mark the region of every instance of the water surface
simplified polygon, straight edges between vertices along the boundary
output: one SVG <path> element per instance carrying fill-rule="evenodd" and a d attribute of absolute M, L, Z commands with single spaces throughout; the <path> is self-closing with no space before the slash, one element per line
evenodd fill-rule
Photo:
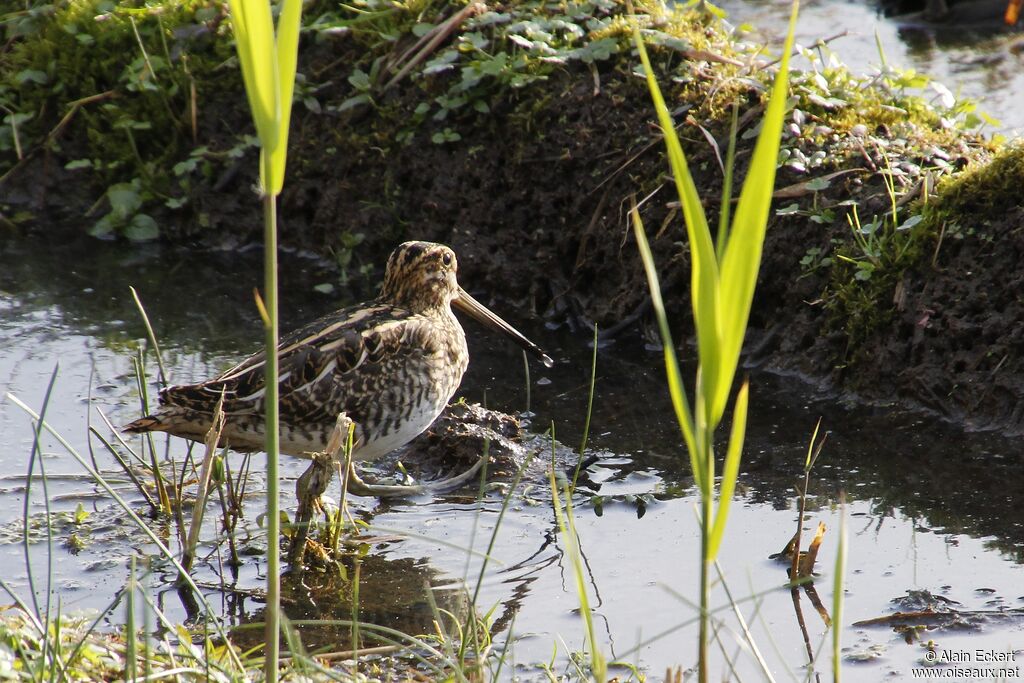
<path fill-rule="evenodd" d="M 991 435 L 965 434 L 954 426 L 890 409 L 850 407 L 798 380 L 755 373 L 743 472 L 720 561 L 728 586 L 776 680 L 806 678 L 806 648 L 783 565 L 772 559 L 795 532 L 798 483 L 808 440 L 819 417 L 831 435 L 811 479 L 806 528 L 827 524 L 815 585 L 828 611 L 838 585 L 847 604 L 839 625 L 852 680 L 901 679 L 924 661 L 928 640 L 952 651 L 1017 651 L 1024 645 L 1020 611 L 1024 605 L 1024 510 L 1012 500 L 1024 484 L 1019 443 Z M 25 241 L 0 243 L 0 387 L 39 409 L 55 364 L 60 368 L 47 410 L 48 420 L 84 455 L 92 449 L 100 468 L 115 480 L 125 480 L 97 441 L 87 439 L 87 424 L 101 427 L 97 409 L 119 425 L 140 414 L 131 359 L 145 337 L 127 286 L 136 286 L 153 321 L 174 381 L 191 381 L 212 375 L 255 348 L 261 335 L 252 304 L 252 288 L 260 282 L 259 254 L 206 254 L 156 247 L 142 249 L 102 243 L 57 246 Z M 695 663 L 698 538 L 692 477 L 667 402 L 659 353 L 624 340 L 600 350 L 590 452 L 599 455 L 575 499 L 576 519 L 601 650 L 658 676 L 665 667 Z M 355 498 L 356 514 L 370 523 L 377 537 L 361 567 L 360 615 L 365 620 L 419 634 L 433 629 L 431 601 L 462 617 L 471 610 L 462 582 L 475 588 L 481 564 L 465 550 L 486 548 L 500 508 L 500 490 L 491 491 L 478 506 L 470 492 L 385 502 Z M 497 642 L 506 643 L 523 680 L 533 680 L 556 648 L 555 671 L 567 670 L 569 654 L 585 647 L 571 568 L 543 480 L 535 476 L 513 498 L 481 587 L 476 612 L 491 611 Z M 128 556 L 154 552 L 54 439 L 43 436 L 50 511 L 72 511 L 80 504 L 92 514 L 84 526 L 56 525 L 51 583 L 63 609 L 106 608 L 126 583 Z M 531 433 L 542 433 L 553 420 L 560 441 L 572 448 L 581 439 L 591 360 L 587 339 L 525 320 L 521 328 L 558 360 L 555 369 L 530 368 Z M 27 417 L 8 401 L 0 402 L 0 519 L 3 578 L 26 599 L 30 590 L 19 533 L 33 433 Z M 520 353 L 468 321 L 472 362 L 459 395 L 515 414 L 526 410 L 526 385 Z M 264 539 L 258 520 L 262 462 L 256 459 L 253 501 L 239 535 L 241 546 L 256 550 L 236 573 L 223 571 L 231 591 L 207 590 L 212 605 L 234 624 L 262 618 L 262 602 L 247 592 L 262 585 Z M 284 330 L 329 311 L 343 294 L 324 295 L 313 288 L 332 277 L 312 261 L 285 257 L 282 269 Z M 286 582 L 289 615 L 346 618 L 352 613 L 345 585 L 325 578 L 309 581 L 309 594 Z M 855 626 L 855 622 L 923 608 L 930 601 L 965 613 L 941 627 L 897 632 L 887 626 Z M 742 679 L 763 679 L 730 611 L 723 613 L 722 648 Z M 174 621 L 188 616 L 165 568 L 145 579 L 152 596 Z M 799 603 L 813 653 L 831 635 L 805 594 Z M 839 492 L 847 496 L 848 565 L 842 578 L 833 571 L 841 512 Z M 41 599 L 47 582 L 47 542 L 41 533 L 29 547 L 32 572 Z M 195 576 L 211 586 L 221 583 L 223 552 L 208 544 Z M 283 505 L 293 511 L 292 483 L 306 463 L 288 458 L 283 462 Z M 306 644 L 343 647 L 346 633 L 304 628 Z M 38 519 L 45 511 L 42 481 L 33 478 L 29 513 Z M 141 498 L 126 481 L 118 489 L 141 511 Z M 180 462 L 186 444 L 171 438 L 167 446 Z M 84 542 L 81 550 L 62 546 L 73 530 Z M 486 302 L 486 283 L 463 283 Z M 712 603 L 725 607 L 728 598 L 718 585 Z M 213 539 L 215 511 L 211 508 L 205 538 Z M 827 644 L 820 654 L 819 670 L 830 667 Z M 112 624 L 124 618 L 121 605 L 108 618 Z"/>
<path fill-rule="evenodd" d="M 984 23 L 929 26 L 911 17 L 883 17 L 873 3 L 844 0 L 813 0 L 801 3 L 796 41 L 807 48 L 820 40 L 828 40 L 827 47 L 856 74 L 876 73 L 883 61 L 893 67 L 913 70 L 930 77 L 958 98 L 969 98 L 978 104 L 979 110 L 998 120 L 998 125 L 986 125 L 983 130 L 1017 138 L 1024 129 L 1024 110 L 1020 106 L 1019 94 L 1024 88 L 1024 52 L 1019 32 L 1007 29 L 997 20 Z M 790 4 L 789 0 L 724 0 L 717 4 L 727 11 L 729 22 L 753 26 L 755 39 L 771 45 L 781 45 L 785 34 Z M 919 93 L 927 99 L 944 98 L 944 91 L 928 87 Z M 804 69 L 805 63 L 799 60 L 794 65 Z M 991 14 L 999 14 L 1002 9 L 996 8 Z"/>

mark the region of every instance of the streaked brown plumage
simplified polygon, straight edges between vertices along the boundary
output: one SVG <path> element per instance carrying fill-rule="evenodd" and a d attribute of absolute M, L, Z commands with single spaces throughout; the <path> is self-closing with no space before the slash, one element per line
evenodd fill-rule
<path fill-rule="evenodd" d="M 427 428 L 442 411 L 459 386 L 469 361 L 464 333 L 451 308 L 452 304 L 493 328 L 498 329 L 550 366 L 551 360 L 532 343 L 466 293 L 456 282 L 456 255 L 446 246 L 424 242 L 404 242 L 389 257 L 382 291 L 375 301 L 339 310 L 286 335 L 279 344 L 280 452 L 299 456 L 323 450 L 341 412 L 356 424 L 354 459 L 371 460 L 402 446 Z M 252 356 L 214 379 L 194 384 L 167 387 L 160 392 L 160 409 L 125 426 L 125 432 L 161 431 L 201 442 L 209 428 L 214 408 L 223 391 L 226 420 L 221 442 L 236 450 L 262 450 L 264 445 L 264 352 Z"/>

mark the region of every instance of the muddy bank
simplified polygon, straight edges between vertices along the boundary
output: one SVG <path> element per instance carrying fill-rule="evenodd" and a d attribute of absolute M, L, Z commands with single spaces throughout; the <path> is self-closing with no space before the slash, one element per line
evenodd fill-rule
<path fill-rule="evenodd" d="M 854 345 L 840 333 L 810 337 L 804 353 L 783 343 L 773 365 L 819 374 L 827 373 L 838 386 L 849 388 L 872 400 L 897 400 L 930 410 L 975 429 L 997 428 L 1017 435 L 1024 430 L 1024 299 L 1020 266 L 1024 253 L 1024 214 L 1017 200 L 1024 150 L 1019 146 L 1006 149 L 992 162 L 974 168 L 940 190 L 939 200 L 922 212 L 932 232 L 921 246 L 921 253 L 889 279 L 873 300 L 880 310 L 874 324 Z M 810 330 L 820 318 L 804 311 L 801 325 Z"/>
<path fill-rule="evenodd" d="M 662 271 L 662 281 L 684 338 L 688 337 L 688 251 L 645 85 L 638 76 L 622 7 L 609 1 L 559 6 L 524 4 L 457 16 L 454 6 L 384 26 L 313 20 L 301 47 L 302 101 L 294 113 L 288 178 L 281 203 L 283 245 L 324 255 L 337 264 L 340 280 L 353 286 L 378 280 L 384 256 L 402 238 L 448 242 L 460 255 L 462 281 L 474 292 L 582 331 L 597 323 L 606 339 L 649 332 L 648 295 L 624 207 L 636 196 Z M 777 194 L 752 321 L 750 363 L 814 378 L 871 400 L 898 401 L 928 408 L 972 426 L 1024 430 L 1024 365 L 1019 357 L 1024 326 L 1019 294 L 1020 211 L 1012 208 L 1014 182 L 1007 182 L 1003 203 L 951 180 L 988 167 L 994 145 L 967 132 L 972 113 L 959 102 L 923 98 L 924 84 L 895 71 L 859 77 L 832 63 L 793 74 L 794 103 L 785 134 Z M 171 32 L 172 48 L 217 56 L 219 65 L 181 106 L 178 158 L 167 184 L 122 175 L 98 159 L 104 138 L 87 104 L 62 128 L 59 105 L 41 112 L 43 143 L 5 159 L 2 202 L 8 232 L 53 230 L 52 220 L 107 237 L 154 238 L 234 251 L 259 241 L 260 221 L 253 189 L 256 152 L 239 137 L 250 125 L 239 83 L 224 76 L 223 57 L 231 51 L 222 14 L 198 14 L 187 19 L 196 30 Z M 711 17 L 651 7 L 640 14 L 662 83 L 668 85 L 680 134 L 711 219 L 716 221 L 729 114 L 735 102 L 739 119 L 738 175 L 749 155 L 773 63 Z M 167 154 L 172 143 L 132 143 L 139 156 Z M 113 83 L 110 99 L 123 108 L 133 88 Z M 1019 182 L 1020 164 L 1003 162 L 1002 175 Z M 447 34 L 423 57 L 422 36 Z M 176 160 L 150 156 L 149 173 Z M 847 219 L 855 206 L 860 227 Z"/>

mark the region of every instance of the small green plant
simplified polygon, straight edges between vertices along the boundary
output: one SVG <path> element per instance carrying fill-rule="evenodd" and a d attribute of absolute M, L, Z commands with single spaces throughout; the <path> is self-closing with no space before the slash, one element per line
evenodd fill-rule
<path fill-rule="evenodd" d="M 95 237 L 110 237 L 116 234 L 120 234 L 133 241 L 148 241 L 159 237 L 159 228 L 155 220 L 148 214 L 141 212 L 142 205 L 152 196 L 142 186 L 141 180 L 137 178 L 128 183 L 117 183 L 107 188 L 106 197 L 111 210 L 97 221 L 89 230 L 89 234 Z"/>
<path fill-rule="evenodd" d="M 805 277 L 822 268 L 829 268 L 834 262 L 832 257 L 827 255 L 823 249 L 819 247 L 810 247 L 800 261 L 801 270 L 802 272 L 801 277 Z"/>
<path fill-rule="evenodd" d="M 834 578 L 832 612 L 832 667 L 834 683 L 841 683 L 841 664 L 842 660 L 841 647 L 841 638 L 843 619 L 844 597 L 844 590 L 843 583 L 845 575 L 848 540 L 847 535 L 847 512 L 845 495 L 840 492 L 840 525 L 838 534 L 837 551 L 833 572 Z"/>
<path fill-rule="evenodd" d="M 870 222 L 862 223 L 858 214 L 857 207 L 853 206 L 847 217 L 859 254 L 854 257 L 839 254 L 838 258 L 856 266 L 855 279 L 863 281 L 869 280 L 877 269 L 889 266 L 897 266 L 914 243 L 916 235 L 912 230 L 924 217 L 919 213 L 911 216 L 900 223 L 896 188 L 892 173 L 882 173 L 891 206 L 890 211 L 883 215 L 875 215 Z"/>

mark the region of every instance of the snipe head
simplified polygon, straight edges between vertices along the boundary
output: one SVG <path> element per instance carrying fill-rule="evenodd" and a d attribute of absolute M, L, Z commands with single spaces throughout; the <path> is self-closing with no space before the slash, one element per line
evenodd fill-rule
<path fill-rule="evenodd" d="M 449 306 L 459 296 L 459 287 L 456 276 L 457 270 L 457 260 L 453 251 L 445 245 L 425 242 L 412 241 L 403 243 L 392 252 L 387 261 L 384 281 L 379 299 L 384 302 L 417 314 Z"/>
<path fill-rule="evenodd" d="M 549 368 L 553 365 L 552 359 L 519 332 L 472 297 L 457 282 L 458 261 L 453 250 L 444 245 L 429 242 L 411 241 L 402 244 L 394 250 L 387 261 L 384 283 L 379 297 L 379 301 L 420 314 L 444 310 L 453 305 L 486 326 L 503 334 L 540 360 Z"/>

